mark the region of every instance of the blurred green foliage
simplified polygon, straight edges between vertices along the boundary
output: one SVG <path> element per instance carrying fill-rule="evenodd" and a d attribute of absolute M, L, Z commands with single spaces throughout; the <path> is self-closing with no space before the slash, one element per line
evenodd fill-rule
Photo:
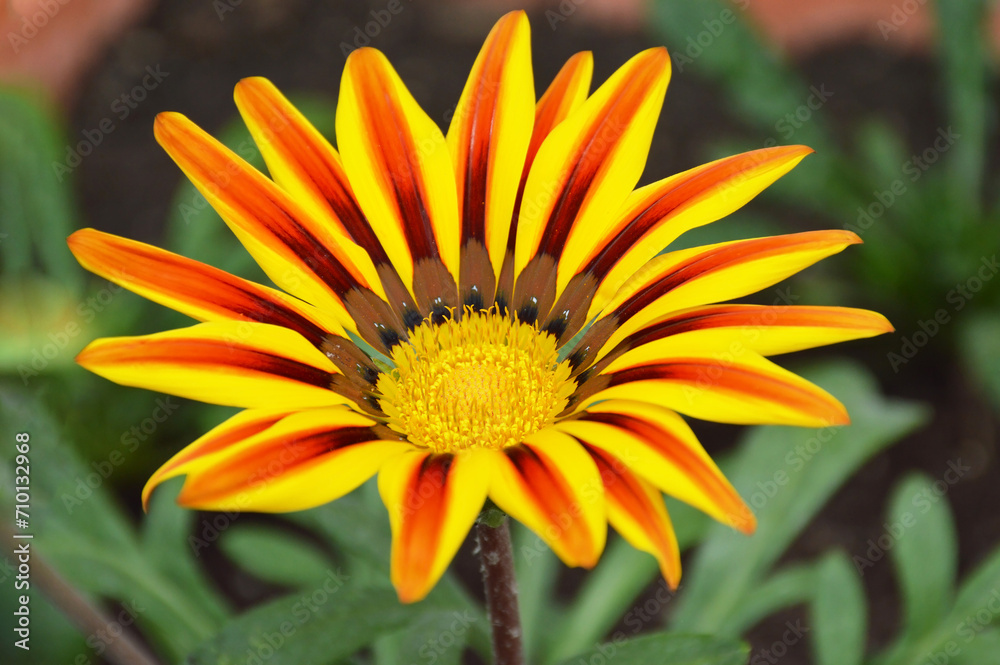
<path fill-rule="evenodd" d="M 483 609 L 449 573 L 421 605 L 399 606 L 389 582 L 389 525 L 373 483 L 328 506 L 265 522 L 238 514 L 199 515 L 174 505 L 179 480 L 158 490 L 146 516 L 137 515 L 138 485 L 170 454 L 231 411 L 177 401 L 164 423 L 151 421 L 159 396 L 117 387 L 73 369 L 72 357 L 91 338 L 185 326 L 185 318 L 84 276 L 66 249 L 65 237 L 79 225 L 70 177 L 51 170 L 64 141 L 51 112 L 29 95 L 0 89 L 0 334 L 0 438 L 9 442 L 19 430 L 32 435 L 32 514 L 38 556 L 97 608 L 113 614 L 130 607 L 140 634 L 164 663 L 286 663 L 459 664 L 466 649 L 489 659 L 489 628 Z M 653 559 L 613 537 L 599 565 L 568 599 L 560 599 L 558 560 L 536 536 L 517 524 L 513 530 L 528 662 L 550 665 L 609 660 L 622 664 L 735 665 L 755 656 L 738 639 L 761 621 L 792 606 L 808 607 L 807 629 L 790 639 L 807 641 L 818 665 L 922 665 L 934 653 L 960 665 L 990 665 L 1000 648 L 1000 549 L 959 582 L 957 534 L 947 499 L 921 500 L 941 479 L 912 474 L 894 489 L 885 512 L 886 531 L 860 551 L 830 550 L 809 561 L 782 562 L 788 550 L 828 501 L 864 463 L 926 422 L 930 412 L 920 404 L 883 397 L 869 371 L 840 360 L 802 373 L 842 400 L 854 418 L 851 427 L 814 431 L 775 427 L 752 428 L 720 465 L 759 516 L 759 532 L 750 540 L 673 501 L 669 505 L 687 569 L 678 594 L 667 592 Z M 996 109 L 989 102 L 982 23 L 985 1 L 938 3 L 947 122 L 961 137 L 887 205 L 878 196 L 907 174 L 910 158 L 899 134 L 875 117 L 858 128 L 853 152 L 843 148 L 818 113 L 795 136 L 819 151 L 796 174 L 796 187 L 775 187 L 774 200 L 857 230 L 868 243 L 854 255 L 854 301 L 888 312 L 903 326 L 933 316 L 957 281 L 965 283 L 1000 239 L 1000 212 L 985 171 L 985 148 Z M 763 44 L 740 17 L 683 66 L 718 82 L 748 125 L 767 130 L 810 93 L 795 72 Z M 252 280 L 264 276 L 192 185 L 184 183 L 175 196 L 164 245 Z M 991 282 L 943 335 L 966 369 L 980 379 L 1000 407 L 1000 328 L 996 284 Z M 98 634 L 83 634 L 62 615 L 51 597 L 33 588 L 33 618 L 44 630 L 29 662 L 95 662 L 106 646 Z M 900 631 L 888 645 L 869 645 L 865 572 L 891 560 L 902 602 Z M 729 6 L 716 0 L 693 3 L 656 1 L 653 27 L 677 52 Z M 274 597 L 240 612 L 202 558 L 207 547 L 246 578 L 275 590 Z M 324 99 L 298 98 L 295 102 L 325 135 L 333 134 L 334 106 Z M 241 122 L 222 130 L 221 140 L 261 169 L 263 162 Z M 2 446 L 0 511 L 11 514 L 12 449 Z M 772 232 L 768 222 L 744 214 L 742 233 Z M 0 661 L 18 663 L 25 656 L 7 640 L 0 643 Z M 720 140 L 708 156 L 744 149 Z M 8 617 L 14 600 L 5 592 L 0 608 Z M 132 498 L 124 509 L 115 492 L 124 488 Z"/>

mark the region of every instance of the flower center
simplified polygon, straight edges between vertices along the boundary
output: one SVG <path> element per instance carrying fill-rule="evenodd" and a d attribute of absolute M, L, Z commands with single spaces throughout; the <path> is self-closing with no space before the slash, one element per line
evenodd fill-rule
<path fill-rule="evenodd" d="M 450 320 L 438 325 L 426 321 L 411 332 L 409 343 L 400 344 L 393 352 L 394 370 L 380 377 L 377 384 L 382 411 L 388 416 L 388 426 L 404 435 L 416 445 L 430 448 L 436 452 L 452 452 L 473 447 L 502 448 L 520 443 L 524 437 L 549 425 L 564 408 L 576 385 L 571 379 L 568 362 L 559 363 L 554 336 L 490 311 L 467 314 L 459 321 Z"/>

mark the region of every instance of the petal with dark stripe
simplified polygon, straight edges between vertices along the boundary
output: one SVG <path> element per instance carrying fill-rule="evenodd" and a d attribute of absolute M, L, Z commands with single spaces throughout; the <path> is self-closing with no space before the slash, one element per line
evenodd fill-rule
<path fill-rule="evenodd" d="M 745 349 L 767 356 L 783 354 L 851 340 L 866 338 L 893 331 L 893 327 L 885 317 L 873 311 L 840 307 L 806 306 L 722 304 L 692 308 L 660 318 L 630 335 L 600 359 L 592 371 L 596 372 L 627 351 L 658 340 L 674 336 L 683 336 L 697 339 L 700 345 L 721 349 Z"/>
<path fill-rule="evenodd" d="M 507 448 L 495 455 L 493 461 L 494 474 L 489 496 L 499 507 L 539 535 L 568 566 L 593 567 L 598 560 L 606 541 L 606 507 L 601 480 L 594 462 L 578 442 L 558 431 L 546 429 L 529 436 L 524 444 Z"/>
<path fill-rule="evenodd" d="M 459 220 L 455 179 L 446 175 L 455 172 L 442 132 L 418 105 L 384 56 L 372 48 L 362 48 L 350 53 L 342 79 L 336 121 L 337 139 L 347 174 L 356 197 L 402 279 L 411 289 L 421 308 L 439 313 L 457 304 L 457 281 L 459 274 Z"/>
<path fill-rule="evenodd" d="M 375 421 L 344 407 L 330 407 L 297 412 L 268 425 L 268 416 L 253 414 L 243 417 L 239 424 L 226 423 L 182 451 L 152 478 L 144 493 L 148 496 L 156 484 L 170 477 L 187 475 L 178 501 L 182 506 L 207 510 L 232 510 L 266 512 L 289 512 L 310 508 L 330 502 L 352 491 L 375 474 L 385 461 L 406 451 L 412 445 L 398 440 L 382 440 Z M 234 439 L 243 429 L 251 432 L 255 428 L 261 428 L 240 441 Z"/>
<path fill-rule="evenodd" d="M 501 311 L 505 311 L 511 299 L 514 281 L 514 255 L 520 207 L 528 175 L 538 149 L 550 132 L 585 101 L 590 86 L 593 67 L 593 58 L 591 52 L 579 52 L 569 59 L 561 69 L 536 105 L 533 129 L 512 214 L 507 243 L 507 248 L 498 281 L 496 302 Z"/>
<path fill-rule="evenodd" d="M 747 533 L 755 529 L 755 517 L 703 448 L 688 425 L 675 412 L 661 406 L 626 399 L 612 399 L 589 407 L 578 417 L 558 423 L 556 428 L 573 436 L 588 446 L 602 451 L 616 460 L 627 469 L 667 494 L 693 506 L 722 522 Z"/>
<path fill-rule="evenodd" d="M 598 448 L 586 446 L 596 464 L 604 485 L 610 524 L 635 548 L 653 555 L 657 560 L 661 573 L 672 589 L 678 589 L 681 573 L 680 552 L 674 530 L 659 490 L 646 481 L 631 472 L 620 460 Z"/>
<path fill-rule="evenodd" d="M 535 103 L 528 20 L 523 11 L 515 11 L 501 18 L 488 36 L 475 62 L 449 128 L 447 139 L 455 168 L 463 250 L 461 290 L 464 304 L 483 306 L 493 300 L 495 285 L 506 250 L 514 201 L 520 182 L 529 141 L 531 137 Z M 483 266 L 481 253 L 484 247 L 493 270 L 489 271 Z M 478 296 L 478 302 L 470 302 L 469 298 Z M 474 255 L 480 261 L 469 261 Z"/>
<path fill-rule="evenodd" d="M 749 295 L 774 284 L 833 254 L 862 241 L 853 233 L 841 230 L 830 230 L 783 235 L 730 242 L 667 253 L 653 259 L 624 284 L 601 311 L 592 306 L 587 319 L 603 314 L 603 322 L 599 320 L 588 333 L 589 339 L 585 342 L 592 347 L 613 346 L 630 334 L 662 316 L 691 307 L 724 301 Z"/>
<path fill-rule="evenodd" d="M 560 267 L 561 274 L 573 276 L 575 281 L 585 275 L 593 278 L 586 283 L 591 286 L 574 295 L 572 283 L 563 295 L 564 299 L 574 298 L 568 305 L 585 307 L 591 295 L 595 298 L 593 308 L 607 302 L 632 274 L 686 231 L 718 220 L 736 211 L 799 163 L 812 150 L 804 146 L 789 146 L 756 150 L 711 162 L 638 189 L 626 201 L 615 222 L 596 230 L 580 253 L 572 258 L 564 254 Z"/>
<path fill-rule="evenodd" d="M 335 366 L 328 358 L 297 333 L 281 327 L 258 323 L 232 321 L 203 323 L 188 328 L 135 337 L 103 338 L 90 343 L 77 357 L 77 362 L 89 370 L 119 384 L 149 389 L 210 403 L 251 408 L 303 408 L 346 403 L 345 397 L 332 390 L 339 375 Z"/>
<path fill-rule="evenodd" d="M 642 172 L 670 73 L 670 61 L 665 49 L 659 48 L 640 53 L 623 66 L 574 113 L 552 130 L 539 149 L 527 180 L 519 212 L 518 233 L 515 251 L 515 308 L 520 310 L 522 301 L 534 296 L 540 303 L 539 315 L 544 317 L 558 292 L 541 284 L 531 269 L 531 262 L 545 255 L 558 262 L 561 256 L 573 257 L 587 238 L 604 226 L 632 190 Z M 559 290 L 568 281 L 559 274 Z"/>
<path fill-rule="evenodd" d="M 372 290 L 379 296 L 384 296 L 372 263 L 364 250 L 332 228 L 311 217 L 282 190 L 231 151 L 179 113 L 160 113 L 154 125 L 155 137 L 230 227 L 272 280 L 281 288 L 317 306 L 330 309 L 348 328 L 353 324 L 345 306 L 347 293 L 361 289 Z"/>
<path fill-rule="evenodd" d="M 621 355 L 601 373 L 584 381 L 571 399 L 571 408 L 600 399 L 630 399 L 658 404 L 703 420 L 739 424 L 778 424 L 818 427 L 848 424 L 849 418 L 842 404 L 824 390 L 747 349 L 723 350 L 702 344 L 696 338 L 670 337 L 646 344 Z"/>
<path fill-rule="evenodd" d="M 391 579 L 402 602 L 409 603 L 423 599 L 444 573 L 466 537 L 485 503 L 491 475 L 488 456 L 481 450 L 468 450 L 454 454 L 434 454 L 426 450 L 412 450 L 387 462 L 380 471 L 378 478 L 379 491 L 388 510 L 393 537 L 391 557 Z"/>
<path fill-rule="evenodd" d="M 416 309 L 413 298 L 399 277 L 355 198 L 338 153 L 316 129 L 266 78 L 252 77 L 238 82 L 235 92 L 236 103 L 276 183 L 318 220 L 331 226 L 350 238 L 366 251 L 374 264 L 390 304 L 404 322 L 415 326 L 425 316 Z"/>

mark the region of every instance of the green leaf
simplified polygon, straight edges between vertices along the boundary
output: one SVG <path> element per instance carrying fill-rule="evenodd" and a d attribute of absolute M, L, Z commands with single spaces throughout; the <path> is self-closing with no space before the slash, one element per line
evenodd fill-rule
<path fill-rule="evenodd" d="M 314 587 L 251 610 L 224 626 L 221 631 L 190 654 L 185 662 L 189 665 L 218 665 L 243 663 L 255 656 L 270 665 L 327 665 L 349 656 L 372 643 L 379 637 L 398 630 L 430 611 L 437 609 L 427 601 L 412 605 L 401 605 L 392 590 L 363 588 L 350 584 L 341 576 L 334 574 Z"/>
<path fill-rule="evenodd" d="M 734 635 L 732 616 L 775 562 L 832 495 L 864 462 L 920 425 L 926 418 L 928 410 L 911 402 L 886 399 L 879 394 L 873 378 L 864 370 L 850 363 L 828 364 L 802 375 L 824 387 L 844 403 L 852 417 L 852 426 L 808 430 L 786 427 L 761 427 L 752 429 L 732 463 L 722 468 L 759 518 L 757 531 L 750 539 L 718 524 L 712 529 L 686 570 L 686 589 L 672 618 L 677 630 Z"/>
<path fill-rule="evenodd" d="M 536 656 L 551 637 L 549 618 L 556 613 L 554 597 L 554 592 L 561 564 L 556 556 L 540 537 L 519 522 L 511 521 L 511 531 L 514 551 L 515 571 L 517 576 L 525 658 L 526 662 L 536 662 Z"/>
<path fill-rule="evenodd" d="M 749 652 L 748 646 L 736 641 L 718 638 L 670 633 L 656 633 L 627 640 L 619 633 L 612 642 L 599 645 L 590 650 L 563 661 L 561 665 L 578 665 L 582 663 L 613 663 L 617 665 L 745 665 Z"/>
<path fill-rule="evenodd" d="M 814 566 L 799 565 L 787 567 L 777 572 L 755 587 L 754 593 L 749 595 L 733 610 L 729 623 L 732 634 L 741 634 L 766 617 L 782 609 L 798 604 L 805 603 L 813 597 L 815 591 L 816 575 Z"/>
<path fill-rule="evenodd" d="M 567 658 L 584 644 L 592 644 L 600 640 L 618 623 L 637 597 L 657 574 L 658 568 L 656 560 L 650 555 L 635 549 L 620 537 L 610 540 L 607 548 L 593 572 L 586 577 L 582 587 L 570 607 L 562 615 L 543 663 L 555 663 Z M 665 581 L 660 580 L 663 594 L 673 597 Z"/>
<path fill-rule="evenodd" d="M 962 357 L 965 368 L 984 389 L 996 410 L 1000 413 L 1000 315 L 987 312 L 976 314 L 965 320 L 958 332 L 957 350 Z"/>
<path fill-rule="evenodd" d="M 291 587 L 306 586 L 320 580 L 327 574 L 330 564 L 326 556 L 316 547 L 298 536 L 275 529 L 253 525 L 230 528 L 222 538 L 220 544 L 224 553 L 245 570 L 264 580 Z"/>
<path fill-rule="evenodd" d="M 955 526 L 946 501 L 931 491 L 936 481 L 922 474 L 911 474 L 897 486 L 891 499 L 885 536 L 892 539 L 892 546 L 889 552 L 895 565 L 904 606 L 906 635 L 912 638 L 928 633 L 945 617 L 952 602 L 957 570 L 957 536 Z"/>
<path fill-rule="evenodd" d="M 948 176 L 951 187 L 951 209 L 956 210 L 972 210 L 974 214 L 981 211 L 983 178 L 987 145 L 987 117 L 990 108 L 987 64 L 990 60 L 989 51 L 987 14 L 992 4 L 987 0 L 939 0 L 933 4 L 937 14 L 947 93 L 949 117 L 953 129 L 959 136 L 948 149 L 951 153 L 948 160 Z M 960 219 L 963 215 L 951 215 Z"/>
<path fill-rule="evenodd" d="M 82 274 L 63 239 L 79 226 L 73 200 L 65 153 L 70 148 L 64 145 L 54 115 L 48 105 L 31 95 L 9 88 L 0 88 L 0 208 L 3 212 L 0 245 L 5 274 L 23 273 L 33 268 L 33 258 L 39 259 L 47 274 L 79 294 Z"/>
<path fill-rule="evenodd" d="M 153 558 L 146 556 L 132 527 L 105 487 L 108 470 L 97 465 L 85 466 L 73 451 L 73 445 L 60 431 L 53 416 L 35 399 L 0 386 L 0 436 L 12 442 L 17 431 L 29 432 L 31 438 L 32 480 L 31 522 L 34 527 L 36 548 L 68 582 L 85 593 L 126 602 L 137 608 L 137 624 L 162 648 L 177 658 L 211 634 L 218 622 L 218 603 L 207 605 L 200 601 L 201 596 L 184 587 L 185 578 L 173 578 L 173 572 L 159 567 Z M 10 447 L 2 447 L 4 490 L 12 468 Z M 0 507 L 4 507 L 12 492 L 0 492 Z"/>
<path fill-rule="evenodd" d="M 955 649 L 958 653 L 954 656 L 953 665 L 983 665 L 997 662 L 1000 651 L 1000 629 L 993 627 L 987 627 L 975 633 L 966 632 L 955 641 Z M 1000 601 L 996 607 L 1000 608 Z"/>
<path fill-rule="evenodd" d="M 460 665 L 471 627 L 485 618 L 467 610 L 462 612 L 454 611 L 433 611 L 422 614 L 400 632 L 380 638 L 375 644 L 374 650 L 376 663 L 380 665 L 409 665 L 418 661 L 440 665 Z"/>
<path fill-rule="evenodd" d="M 815 577 L 816 582 L 815 597 L 811 607 L 813 623 L 813 647 L 817 665 L 861 665 L 866 644 L 867 608 L 863 587 L 856 570 L 846 555 L 835 553 L 826 557 L 818 564 Z"/>

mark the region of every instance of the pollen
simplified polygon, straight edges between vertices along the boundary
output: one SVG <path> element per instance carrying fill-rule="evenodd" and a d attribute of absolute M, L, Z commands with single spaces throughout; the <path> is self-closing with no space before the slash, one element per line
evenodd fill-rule
<path fill-rule="evenodd" d="M 398 345 L 391 356 L 396 369 L 381 376 L 377 384 L 381 408 L 388 418 L 388 426 L 406 436 L 413 444 L 443 453 L 478 447 L 500 449 L 520 443 L 527 436 L 551 424 L 566 405 L 576 385 L 570 378 L 568 362 L 558 362 L 555 337 L 536 328 L 490 311 L 476 313 L 468 312 L 459 321 L 449 320 L 437 325 L 426 321 L 411 332 L 409 342 Z"/>

